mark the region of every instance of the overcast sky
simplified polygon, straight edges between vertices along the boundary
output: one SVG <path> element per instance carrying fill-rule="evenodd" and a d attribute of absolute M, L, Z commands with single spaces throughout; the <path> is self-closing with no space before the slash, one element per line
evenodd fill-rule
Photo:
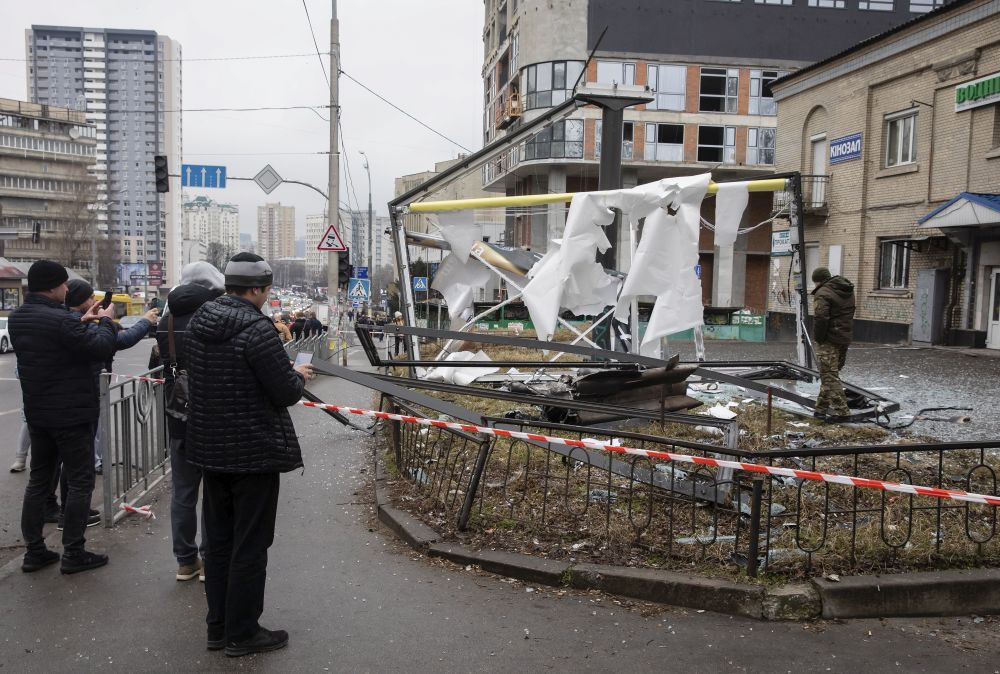
<path fill-rule="evenodd" d="M 474 0 L 338 0 L 342 70 L 460 144 L 475 150 L 481 146 L 482 1 Z M 128 3 L 117 0 L 0 0 L 0 59 L 24 59 L 24 30 L 33 24 L 150 29 L 180 41 L 185 59 L 308 53 L 315 52 L 302 0 L 177 0 Z M 307 181 L 327 190 L 327 155 L 291 154 L 327 151 L 329 125 L 309 110 L 255 112 L 188 112 L 183 116 L 183 147 L 185 163 L 224 164 L 231 175 L 251 177 L 268 162 L 285 178 Z M 435 162 L 455 157 L 461 150 L 409 119 L 342 76 L 340 86 L 343 134 L 354 187 L 351 192 L 342 158 L 341 201 L 367 208 L 368 188 L 360 149 L 370 158 L 374 210 L 386 215 L 395 177 L 431 169 Z M 317 56 L 283 59 L 184 63 L 183 70 L 183 108 L 317 105 L 329 103 L 329 91 Z M 190 190 L 239 205 L 242 231 L 256 233 L 256 207 L 269 200 L 295 206 L 298 237 L 304 234 L 304 215 L 323 212 L 323 198 L 305 187 L 285 185 L 266 197 L 255 184 L 234 182 L 225 190 Z M 24 62 L 0 60 L 0 97 L 27 99 Z M 331 0 L 306 0 L 321 51 L 328 52 Z"/>

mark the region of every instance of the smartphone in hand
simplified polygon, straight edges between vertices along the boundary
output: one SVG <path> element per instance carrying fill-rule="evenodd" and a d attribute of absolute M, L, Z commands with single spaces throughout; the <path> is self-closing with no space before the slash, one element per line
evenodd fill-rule
<path fill-rule="evenodd" d="M 100 303 L 101 309 L 105 309 L 109 307 L 112 302 L 112 292 L 108 290 L 109 291 L 105 291 L 105 295 L 103 299 L 102 299 Z"/>

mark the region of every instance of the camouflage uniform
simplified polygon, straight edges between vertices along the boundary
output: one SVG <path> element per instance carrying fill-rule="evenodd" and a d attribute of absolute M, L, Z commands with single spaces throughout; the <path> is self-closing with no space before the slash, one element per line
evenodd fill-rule
<path fill-rule="evenodd" d="M 816 413 L 837 416 L 848 416 L 850 412 L 839 374 L 845 364 L 848 347 L 852 340 L 855 303 L 853 283 L 840 276 L 832 276 L 827 268 L 818 268 L 813 275 L 813 280 L 818 285 L 813 292 L 815 299 L 814 337 L 821 385 L 816 404 Z"/>
<path fill-rule="evenodd" d="M 816 411 L 837 416 L 848 416 L 850 412 L 839 374 L 846 361 L 848 345 L 822 342 L 816 345 L 816 354 L 820 376 L 821 385 L 816 404 Z"/>

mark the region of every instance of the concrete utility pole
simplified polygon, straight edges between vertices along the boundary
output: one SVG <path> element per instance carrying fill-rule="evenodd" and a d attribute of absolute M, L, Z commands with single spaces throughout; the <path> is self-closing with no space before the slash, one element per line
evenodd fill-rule
<path fill-rule="evenodd" d="M 364 151 L 359 152 L 364 158 L 364 167 L 366 171 L 368 180 L 368 229 L 367 254 L 368 278 L 373 279 L 375 271 L 374 258 L 374 226 L 372 200 L 372 193 L 370 167 L 368 158 Z M 373 314 L 372 310 L 373 296 L 369 296 L 367 314 L 370 318 Z"/>
<path fill-rule="evenodd" d="M 337 16 L 337 0 L 332 0 L 332 16 L 330 24 L 330 113 L 328 199 L 328 223 L 337 227 L 339 210 L 339 161 L 338 138 L 339 102 L 339 22 Z M 339 273 L 337 252 L 329 252 L 327 280 L 328 290 L 328 297 L 332 303 L 336 297 L 339 301 L 338 282 Z M 337 300 L 338 317 L 331 317 L 331 322 L 339 318 L 340 304 Z"/>

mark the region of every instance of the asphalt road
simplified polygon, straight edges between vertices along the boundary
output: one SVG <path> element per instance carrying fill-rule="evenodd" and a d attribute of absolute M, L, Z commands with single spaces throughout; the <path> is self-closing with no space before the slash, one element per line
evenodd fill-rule
<path fill-rule="evenodd" d="M 111 554 L 111 564 L 97 571 L 63 578 L 54 567 L 31 576 L 20 573 L 15 559 L 0 572 L 0 662 L 5 670 L 24 672 L 139 671 L 285 672 L 660 671 L 709 672 L 996 672 L 998 623 L 964 618 L 836 623 L 766 623 L 708 613 L 632 606 L 613 597 L 533 588 L 441 562 L 432 562 L 404 548 L 374 524 L 366 488 L 371 472 L 372 445 L 368 437 L 340 426 L 318 411 L 295 407 L 293 415 L 303 446 L 307 469 L 283 476 L 275 544 L 270 553 L 268 594 L 262 624 L 291 632 L 291 647 L 276 653 L 234 660 L 205 650 L 204 595 L 199 582 L 177 583 L 171 552 L 167 495 L 152 504 L 157 520 L 127 519 L 113 531 L 91 530 L 91 546 Z M 357 405 L 370 404 L 370 392 L 327 378 L 313 387 L 323 399 Z M 22 483 L 4 474 L 5 522 L 12 519 L 10 488 Z M 139 360 L 123 356 L 122 371 Z M 3 430 L 17 426 L 6 415 Z"/>

